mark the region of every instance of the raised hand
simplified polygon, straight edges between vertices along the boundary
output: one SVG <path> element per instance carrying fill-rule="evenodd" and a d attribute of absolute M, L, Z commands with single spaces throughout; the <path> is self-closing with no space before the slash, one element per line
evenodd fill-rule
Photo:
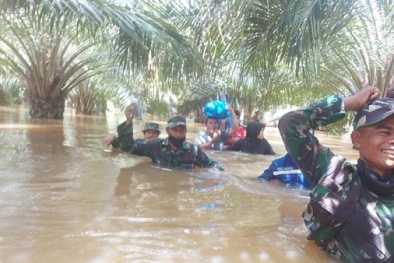
<path fill-rule="evenodd" d="M 344 98 L 344 101 L 345 111 L 359 111 L 366 103 L 370 103 L 379 98 L 380 94 L 380 90 L 378 88 L 370 86 L 364 86 L 363 89 L 351 96 Z"/>
<path fill-rule="evenodd" d="M 133 118 L 133 107 L 134 106 L 130 105 L 124 110 L 124 112 L 126 119 L 126 124 L 128 124 L 132 122 Z"/>

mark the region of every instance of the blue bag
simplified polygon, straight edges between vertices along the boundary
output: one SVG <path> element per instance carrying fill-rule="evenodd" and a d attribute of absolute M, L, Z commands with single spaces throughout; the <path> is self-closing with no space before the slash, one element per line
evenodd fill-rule
<path fill-rule="evenodd" d="M 208 118 L 223 119 L 227 117 L 227 113 L 226 102 L 215 100 L 213 101 L 211 101 L 205 104 L 204 108 L 204 112 Z"/>

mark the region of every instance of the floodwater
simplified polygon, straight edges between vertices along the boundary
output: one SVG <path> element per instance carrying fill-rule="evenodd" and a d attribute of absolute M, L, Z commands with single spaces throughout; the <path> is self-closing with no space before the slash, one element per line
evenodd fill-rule
<path fill-rule="evenodd" d="M 28 262 L 35 263 L 50 262 L 97 263 L 120 262 L 157 262 L 161 263 L 182 262 L 234 263 L 249 262 L 338 262 L 306 239 L 308 233 L 300 216 L 308 200 L 308 192 L 270 183 L 260 183 L 254 180 L 270 163 L 275 156 L 256 156 L 231 152 L 206 151 L 208 155 L 223 165 L 226 170 L 222 172 L 209 169 L 189 171 L 163 169 L 152 165 L 150 159 L 131 155 L 117 150 L 101 146 L 101 140 L 107 133 L 116 133 L 116 126 L 124 120 L 123 114 L 111 114 L 107 116 L 76 116 L 67 108 L 64 120 L 33 120 L 28 117 L 28 109 L 1 107 L 0 114 L 0 263 Z M 357 152 L 352 150 L 348 134 L 338 138 L 321 133 L 319 137 L 323 143 L 352 160 L 356 160 Z M 265 136 L 278 154 L 284 154 L 284 148 L 276 128 L 266 128 Z M 187 138 L 194 141 L 194 135 L 204 127 L 190 121 Z M 142 134 L 143 121 L 135 121 L 135 138 Z M 159 120 L 163 131 L 166 122 Z"/>

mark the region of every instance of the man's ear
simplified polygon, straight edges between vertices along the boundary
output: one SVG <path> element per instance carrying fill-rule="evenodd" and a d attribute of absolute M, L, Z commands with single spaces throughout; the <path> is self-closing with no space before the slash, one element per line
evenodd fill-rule
<path fill-rule="evenodd" d="M 169 136 L 169 129 L 170 128 L 166 127 L 166 132 Z"/>
<path fill-rule="evenodd" d="M 360 148 L 360 132 L 358 131 L 353 131 L 351 134 L 351 138 L 353 146 L 353 148 L 358 149 Z"/>

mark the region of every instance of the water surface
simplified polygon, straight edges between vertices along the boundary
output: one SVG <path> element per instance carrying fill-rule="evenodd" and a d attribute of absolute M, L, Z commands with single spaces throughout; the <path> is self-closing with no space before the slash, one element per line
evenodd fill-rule
<path fill-rule="evenodd" d="M 0 115 L 0 262 L 60 262 L 104 262 L 216 262 L 338 262 L 306 239 L 307 231 L 300 216 L 308 200 L 308 192 L 269 183 L 260 183 L 255 180 L 276 156 L 256 156 L 231 152 L 207 151 L 208 155 L 222 164 L 227 170 L 220 172 L 208 169 L 188 171 L 172 170 L 155 167 L 146 157 L 139 157 L 101 146 L 101 140 L 107 133 L 116 133 L 116 126 L 124 120 L 123 114 L 110 114 L 106 117 L 100 116 L 76 116 L 68 109 L 63 120 L 30 120 L 27 108 L 13 108 L 1 107 Z M 335 151 L 354 161 L 358 153 L 351 149 L 349 134 L 338 138 L 321 133 L 317 136 Z M 276 128 L 266 128 L 266 137 L 278 154 L 285 154 L 283 144 Z M 204 127 L 189 120 L 188 139 L 194 140 L 194 135 Z M 145 120 L 135 122 L 135 137 L 142 137 L 142 127 Z M 165 121 L 155 120 L 160 123 L 164 136 Z"/>

